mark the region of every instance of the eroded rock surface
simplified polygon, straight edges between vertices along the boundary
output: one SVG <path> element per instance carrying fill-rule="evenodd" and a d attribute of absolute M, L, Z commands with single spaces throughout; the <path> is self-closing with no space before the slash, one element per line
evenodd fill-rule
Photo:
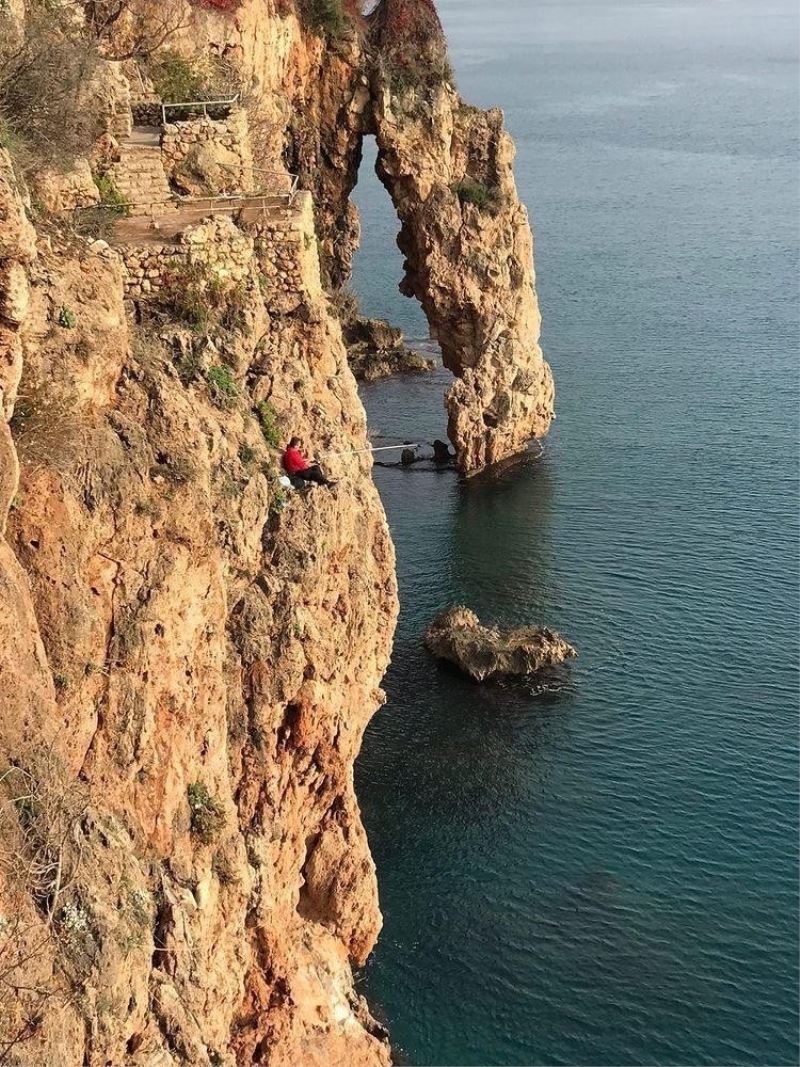
<path fill-rule="evenodd" d="M 372 949 L 381 924 L 375 873 L 354 794 L 352 766 L 368 719 L 384 699 L 379 685 L 389 657 L 397 610 L 393 547 L 365 454 L 340 458 L 337 490 L 282 497 L 276 443 L 301 430 L 320 448 L 344 453 L 367 447 L 366 425 L 338 324 L 317 284 L 298 291 L 290 309 L 264 300 L 257 261 L 213 277 L 217 313 L 199 329 L 181 324 L 175 292 L 157 316 L 126 304 L 122 258 L 102 241 L 36 239 L 12 180 L 0 188 L 2 392 L 5 417 L 0 424 L 2 518 L 13 502 L 0 557 L 0 765 L 20 768 L 3 781 L 1 833 L 6 857 L 0 875 L 3 964 L 12 976 L 0 992 L 0 1028 L 18 1063 L 384 1065 L 390 1058 L 385 1035 L 354 988 L 351 971 Z M 64 828 L 57 857 L 64 884 L 37 887 L 26 881 L 46 829 Z M 35 792 L 31 817 L 19 822 L 19 798 Z"/>
<path fill-rule="evenodd" d="M 443 33 L 432 0 L 384 0 L 371 20 L 371 35 L 377 58 L 373 78 L 373 121 L 379 149 L 377 169 L 403 224 L 397 241 L 407 260 L 401 291 L 420 300 L 447 367 L 457 376 L 446 397 L 449 437 L 457 452 L 457 465 L 468 474 L 522 451 L 531 439 L 546 434 L 554 414 L 553 377 L 539 346 L 541 319 L 535 289 L 532 236 L 527 212 L 517 196 L 512 167 L 515 149 L 499 110 L 482 111 L 465 103 L 452 85 Z"/>
<path fill-rule="evenodd" d="M 344 324 L 343 331 L 350 365 L 357 380 L 371 381 L 397 374 L 422 374 L 432 371 L 436 365 L 433 360 L 407 347 L 401 330 L 384 320 L 355 317 Z"/>
<path fill-rule="evenodd" d="M 552 381 L 540 355 L 528 222 L 512 188 L 511 146 L 498 115 L 466 108 L 452 89 L 436 15 L 429 2 L 385 2 L 368 33 L 350 28 L 334 41 L 309 26 L 295 0 L 243 0 L 239 5 L 185 5 L 168 46 L 190 63 L 222 58 L 238 74 L 247 97 L 247 155 L 260 175 L 296 173 L 307 192 L 296 201 L 317 226 L 290 217 L 248 235 L 232 217 L 187 229 L 195 254 L 169 268 L 153 232 L 132 232 L 125 255 L 50 218 L 36 233 L 25 207 L 29 196 L 0 151 L 0 656 L 0 770 L 16 769 L 2 778 L 0 874 L 0 1044 L 19 1064 L 266 1065 L 381 1067 L 391 1058 L 385 1036 L 354 987 L 351 968 L 364 962 L 381 928 L 376 879 L 353 787 L 353 766 L 367 722 L 380 703 L 397 613 L 393 547 L 371 475 L 365 420 L 338 323 L 321 285 L 345 282 L 358 236 L 358 216 L 350 201 L 366 132 L 378 134 L 381 172 L 402 218 L 408 291 L 421 299 L 456 379 L 448 400 L 450 433 L 466 472 L 503 458 L 545 429 L 552 409 Z M 108 61 L 87 97 L 106 110 L 99 141 L 62 174 L 40 170 L 41 210 L 71 209 L 100 195 L 91 172 L 131 130 L 131 101 L 144 84 L 135 63 Z M 277 479 L 280 444 L 297 432 L 335 459 L 335 490 L 284 496 Z M 492 193 L 484 203 L 461 187 L 467 178 Z M 225 155 L 191 163 L 202 179 Z M 422 78 L 398 62 L 404 54 L 421 60 Z"/>
<path fill-rule="evenodd" d="M 558 633 L 547 628 L 531 627 L 488 627 L 481 624 L 477 615 L 465 606 L 455 606 L 435 617 L 425 635 L 425 644 L 434 656 L 453 664 L 478 682 L 492 679 L 528 676 L 546 668 L 554 667 L 577 656 L 577 650 Z"/>

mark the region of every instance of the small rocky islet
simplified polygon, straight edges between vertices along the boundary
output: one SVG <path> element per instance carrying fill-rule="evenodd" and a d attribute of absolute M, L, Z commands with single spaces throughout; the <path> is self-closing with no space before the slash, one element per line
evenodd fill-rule
<path fill-rule="evenodd" d="M 529 677 L 549 668 L 553 668 L 577 657 L 577 649 L 555 631 L 547 627 L 521 626 L 500 627 L 483 625 L 473 611 L 462 605 L 452 606 L 435 617 L 425 633 L 425 645 L 436 658 L 451 663 L 477 682 Z"/>
<path fill-rule="evenodd" d="M 348 354 L 348 361 L 357 381 L 370 382 L 396 374 L 423 374 L 434 371 L 435 361 L 407 347 L 402 331 L 384 320 L 357 316 L 343 323 L 343 335 Z"/>

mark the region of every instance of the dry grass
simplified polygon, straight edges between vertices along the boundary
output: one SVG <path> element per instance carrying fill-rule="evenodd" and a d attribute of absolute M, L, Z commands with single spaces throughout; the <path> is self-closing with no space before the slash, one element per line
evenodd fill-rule
<path fill-rule="evenodd" d="M 44 468 L 55 470 L 64 475 L 74 469 L 75 459 L 85 452 L 86 425 L 76 408 L 72 397 L 58 390 L 51 384 L 36 384 L 22 390 L 17 400 L 11 427 L 20 463 L 33 472 Z"/>
<path fill-rule="evenodd" d="M 26 12 L 24 36 L 19 36 L 14 18 L 8 12 L 0 13 L 0 133 L 19 170 L 26 174 L 46 167 L 67 170 L 78 156 L 87 154 L 103 129 L 97 101 L 93 105 L 85 91 L 100 58 L 95 43 L 80 34 L 66 10 L 34 2 Z"/>
<path fill-rule="evenodd" d="M 0 914 L 0 1064 L 15 1062 L 19 1046 L 34 1038 L 40 1029 L 45 1005 L 55 999 L 65 1003 L 75 994 L 57 976 L 50 962 L 79 930 L 86 915 L 70 894 L 81 865 L 81 844 L 80 823 L 87 809 L 87 795 L 66 773 L 61 762 L 51 749 L 36 752 L 28 766 L 10 765 L 0 776 L 0 881 L 6 890 L 5 900 L 17 899 L 13 917 Z M 23 905 L 26 899 L 34 905 L 35 911 Z"/>

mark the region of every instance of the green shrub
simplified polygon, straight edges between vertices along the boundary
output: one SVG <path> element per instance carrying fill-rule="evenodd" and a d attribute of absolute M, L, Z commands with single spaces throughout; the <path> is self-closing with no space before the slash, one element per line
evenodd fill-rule
<path fill-rule="evenodd" d="M 233 96 L 239 88 L 236 72 L 226 60 L 214 57 L 202 66 L 170 49 L 165 49 L 145 60 L 144 66 L 160 99 L 167 103 L 184 103 L 207 100 L 217 100 Z M 191 109 L 179 110 L 168 114 L 168 121 L 182 121 L 195 116 L 198 112 Z M 211 111 L 211 117 L 223 117 Z"/>
<path fill-rule="evenodd" d="M 151 58 L 147 64 L 147 71 L 153 83 L 155 91 L 162 101 L 182 102 L 196 100 L 203 97 L 206 89 L 206 80 L 203 74 L 192 62 L 173 50 L 168 49 Z"/>
<path fill-rule="evenodd" d="M 234 399 L 239 395 L 239 390 L 229 368 L 219 365 L 214 365 L 208 369 L 206 377 L 213 400 L 221 406 L 229 406 Z"/>
<path fill-rule="evenodd" d="M 200 782 L 194 782 L 187 787 L 187 796 L 190 812 L 190 825 L 191 831 L 203 844 L 210 844 L 218 835 L 225 824 L 225 813 L 221 802 L 210 794 L 206 786 Z"/>
<path fill-rule="evenodd" d="M 255 410 L 263 436 L 268 444 L 276 448 L 280 446 L 281 440 L 281 435 L 275 410 L 269 402 L 264 400 L 259 402 L 256 406 Z"/>
<path fill-rule="evenodd" d="M 419 79 L 413 69 L 408 67 L 393 68 L 388 75 L 388 80 L 391 97 L 402 97 L 407 90 L 419 88 Z"/>
<path fill-rule="evenodd" d="M 121 216 L 129 215 L 130 204 L 126 197 L 120 192 L 109 175 L 94 175 L 94 181 L 100 195 L 100 202 L 115 214 Z"/>
<path fill-rule="evenodd" d="M 272 496 L 270 501 L 269 510 L 270 517 L 274 517 L 281 513 L 285 507 L 288 501 L 287 490 L 276 481 L 272 488 Z"/>
<path fill-rule="evenodd" d="M 333 38 L 341 37 L 351 28 L 351 22 L 344 8 L 343 0 L 300 0 L 300 12 L 303 23 L 314 32 Z"/>
<path fill-rule="evenodd" d="M 62 328 L 71 329 L 75 328 L 77 324 L 77 318 L 74 312 L 66 305 L 62 305 L 59 310 L 57 318 L 58 325 L 62 327 Z"/>
<path fill-rule="evenodd" d="M 461 204 L 472 204 L 482 210 L 491 207 L 495 198 L 492 192 L 482 182 L 469 178 L 465 178 L 457 186 L 455 191 Z"/>

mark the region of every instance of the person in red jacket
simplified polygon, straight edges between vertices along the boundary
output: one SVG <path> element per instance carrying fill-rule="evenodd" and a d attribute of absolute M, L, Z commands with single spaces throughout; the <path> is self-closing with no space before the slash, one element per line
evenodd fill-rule
<path fill-rule="evenodd" d="M 326 477 L 318 464 L 310 464 L 301 450 L 302 442 L 298 437 L 292 437 L 283 455 L 282 461 L 284 469 L 291 479 L 299 479 L 330 487 L 337 484 Z"/>

